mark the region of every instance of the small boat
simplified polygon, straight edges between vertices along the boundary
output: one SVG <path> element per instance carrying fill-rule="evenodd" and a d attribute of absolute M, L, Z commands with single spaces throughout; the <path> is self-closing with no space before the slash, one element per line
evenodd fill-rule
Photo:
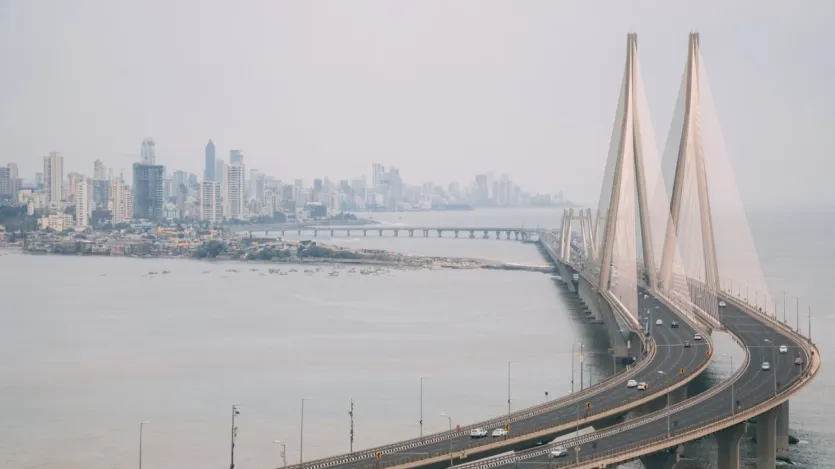
<path fill-rule="evenodd" d="M 339 272 L 337 271 L 333 271 L 328 274 L 331 277 L 337 277 L 339 274 Z"/>
<path fill-rule="evenodd" d="M 283 276 L 288 275 L 288 273 L 283 271 L 282 271 L 278 273 L 280 274 L 278 275 Z"/>
<path fill-rule="evenodd" d="M 298 270 L 296 269 L 290 269 L 289 273 L 290 272 L 298 272 Z"/>
<path fill-rule="evenodd" d="M 171 272 L 172 271 L 165 269 L 167 270 L 163 270 L 162 273 L 163 274 L 170 274 Z"/>

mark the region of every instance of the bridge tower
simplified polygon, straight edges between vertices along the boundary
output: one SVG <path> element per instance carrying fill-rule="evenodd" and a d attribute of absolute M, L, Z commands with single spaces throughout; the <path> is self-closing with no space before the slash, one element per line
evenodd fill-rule
<path fill-rule="evenodd" d="M 656 189 L 646 182 L 660 179 L 660 165 L 638 62 L 636 33 L 629 33 L 627 40 L 627 53 L 619 99 L 598 208 L 596 222 L 592 226 L 590 210 L 586 237 L 591 241 L 590 258 L 586 268 L 587 274 L 597 281 L 597 289 L 619 307 L 630 329 L 638 330 L 639 318 L 637 294 L 638 284 L 644 282 L 651 290 L 657 284 L 651 218 L 651 206 L 649 202 Z"/>

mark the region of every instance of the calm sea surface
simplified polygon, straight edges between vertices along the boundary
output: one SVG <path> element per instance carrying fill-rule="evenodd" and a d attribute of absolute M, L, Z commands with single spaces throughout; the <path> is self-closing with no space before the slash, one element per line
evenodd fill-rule
<path fill-rule="evenodd" d="M 287 463 L 299 462 L 301 399 L 305 397 L 304 459 L 348 451 L 350 399 L 355 402 L 355 449 L 419 435 L 421 375 L 424 379 L 424 433 L 444 430 L 448 422 L 438 414 L 445 411 L 460 425 L 506 412 L 508 360 L 514 408 L 532 405 L 571 391 L 571 341 L 582 340 L 595 351 L 590 358 L 594 382 L 611 372 L 603 332 L 571 320 L 572 298 L 546 274 L 496 271 L 395 271 L 377 276 L 315 274 L 264 275 L 267 265 L 168 260 L 11 255 L 0 256 L 0 466 L 12 468 L 103 469 L 136 465 L 139 423 L 145 420 L 143 466 L 149 468 L 228 468 L 231 405 L 239 405 L 236 468 L 263 469 L 280 464 L 278 438 L 287 444 Z M 775 293 L 784 289 L 801 296 L 801 312 L 812 303 L 814 336 L 819 337 L 825 362 L 835 351 L 824 339 L 835 331 L 835 316 L 826 273 L 835 253 L 826 237 L 833 229 L 823 216 L 752 214 L 751 221 L 763 264 Z M 802 467 L 834 467 L 832 450 L 835 384 L 825 367 L 822 376 L 791 404 L 792 433 L 804 440 L 791 454 Z M 414 238 L 320 238 L 322 242 L 430 255 L 473 257 L 528 263 L 544 262 L 534 246 L 506 240 Z M 557 227 L 560 218 L 557 210 L 533 209 L 372 215 L 388 224 L 428 225 Z M 715 456 L 709 440 L 693 447 L 709 468 Z M 731 370 L 718 356 L 706 380 L 719 379 Z M 149 277 L 148 271 L 172 270 L 172 274 Z M 740 353 L 720 338 L 728 354 Z"/>

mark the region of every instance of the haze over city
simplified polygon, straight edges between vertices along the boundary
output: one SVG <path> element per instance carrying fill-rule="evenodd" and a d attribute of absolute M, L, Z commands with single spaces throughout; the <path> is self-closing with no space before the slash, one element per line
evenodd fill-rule
<path fill-rule="evenodd" d="M 158 160 L 168 168 L 203 174 L 203 146 L 212 137 L 221 156 L 236 148 L 244 150 L 250 166 L 285 180 L 326 176 L 336 180 L 364 175 L 375 161 L 399 168 L 414 183 L 470 183 L 475 172 L 508 173 L 529 192 L 554 193 L 561 189 L 578 201 L 596 201 L 618 91 L 612 80 L 622 72 L 623 38 L 627 31 L 640 31 L 641 64 L 659 147 L 664 143 L 680 79 L 685 30 L 700 30 L 719 115 L 743 197 L 748 206 L 826 204 L 835 200 L 835 190 L 828 180 L 835 167 L 832 159 L 835 98 L 827 86 L 835 67 L 833 55 L 816 53 L 814 47 L 831 39 L 826 28 L 835 22 L 832 2 L 775 3 L 706 1 L 696 6 L 656 1 L 624 2 L 608 5 L 543 1 L 297 2 L 183 2 L 76 1 L 11 1 L 0 4 L 0 60 L 10 72 L 0 75 L 0 138 L 4 143 L 0 163 L 17 162 L 24 178 L 41 169 L 43 157 L 56 150 L 66 157 L 66 172 L 91 173 L 94 159 L 127 171 L 139 157 L 139 141 L 150 136 L 157 142 Z"/>

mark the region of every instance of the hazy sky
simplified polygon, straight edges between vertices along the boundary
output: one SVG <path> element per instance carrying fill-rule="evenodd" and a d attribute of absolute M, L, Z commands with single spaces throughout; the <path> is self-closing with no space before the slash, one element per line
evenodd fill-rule
<path fill-rule="evenodd" d="M 336 179 L 368 174 L 372 161 L 398 167 L 408 183 L 460 181 L 469 185 L 475 172 L 505 172 L 529 191 L 553 192 L 560 189 L 576 200 L 593 201 L 598 197 L 622 72 L 627 31 L 638 31 L 640 58 L 656 134 L 665 139 L 685 61 L 688 31 L 700 30 L 703 56 L 728 148 L 746 204 L 835 202 L 835 116 L 833 33 L 835 3 L 831 0 L 576 1 L 394 0 L 273 1 L 259 0 L 0 0 L 0 163 L 18 161 L 23 177 L 31 180 L 49 151 L 63 152 L 66 170 L 92 174 L 92 162 L 99 158 L 109 167 L 127 168 L 138 158 L 141 139 L 152 136 L 157 143 L 157 161 L 172 170 L 183 169 L 203 175 L 203 145 L 212 137 L 225 160 L 231 148 L 243 148 L 247 165 L 284 179 L 326 176 Z"/>

